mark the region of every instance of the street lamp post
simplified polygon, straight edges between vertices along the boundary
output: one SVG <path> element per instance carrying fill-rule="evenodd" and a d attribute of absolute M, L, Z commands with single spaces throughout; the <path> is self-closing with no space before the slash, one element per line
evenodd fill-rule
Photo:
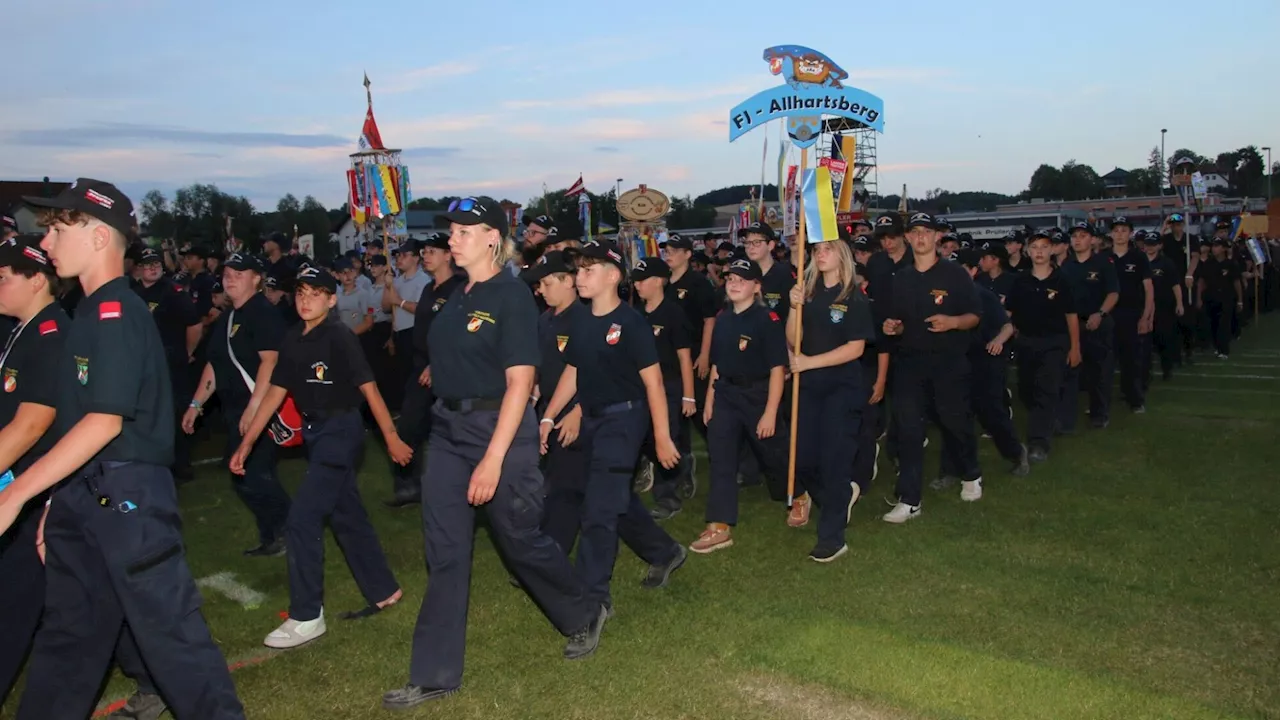
<path fill-rule="evenodd" d="M 1160 164 L 1160 193 L 1163 197 L 1165 184 L 1164 180 L 1168 170 L 1165 159 L 1165 137 L 1168 129 L 1161 129 Z"/>
<path fill-rule="evenodd" d="M 1271 146 L 1266 146 L 1261 149 L 1267 153 L 1266 169 L 1267 171 L 1267 193 L 1268 203 L 1272 198 L 1272 185 L 1271 181 L 1273 173 L 1271 157 Z"/>

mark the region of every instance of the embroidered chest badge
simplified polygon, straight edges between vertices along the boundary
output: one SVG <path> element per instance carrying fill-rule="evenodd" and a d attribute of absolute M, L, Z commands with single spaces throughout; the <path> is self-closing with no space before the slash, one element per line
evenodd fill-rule
<path fill-rule="evenodd" d="M 477 317 L 473 317 L 467 322 L 466 328 L 468 331 L 473 333 L 478 331 L 482 324 L 482 320 Z"/>
<path fill-rule="evenodd" d="M 653 333 L 655 337 L 659 337 L 664 326 L 659 326 L 655 325 L 653 328 Z"/>
<path fill-rule="evenodd" d="M 684 300 L 687 293 L 687 289 L 677 289 L 677 296 L 679 300 Z"/>
<path fill-rule="evenodd" d="M 556 342 L 558 351 L 563 353 L 566 347 L 569 336 L 565 335 L 557 335 Z"/>
<path fill-rule="evenodd" d="M 75 359 L 77 371 L 77 379 L 81 385 L 87 385 L 89 377 L 89 359 L 84 357 L 76 356 Z"/>
<path fill-rule="evenodd" d="M 935 305 L 941 306 L 948 294 L 947 291 L 935 289 L 929 292 L 933 296 Z"/>
<path fill-rule="evenodd" d="M 740 335 L 738 346 L 740 351 L 745 351 L 748 347 L 750 340 L 750 336 Z"/>
<path fill-rule="evenodd" d="M 1053 300 L 1056 296 L 1058 291 L 1054 289 L 1047 289 L 1046 291 L 1049 300 Z"/>
<path fill-rule="evenodd" d="M 830 319 L 833 324 L 839 324 L 843 319 L 847 310 L 847 306 L 843 305 L 829 305 L 830 315 Z"/>
<path fill-rule="evenodd" d="M 620 325 L 615 323 L 610 326 L 605 338 L 608 345 L 615 345 L 619 342 L 622 333 L 622 329 Z"/>
<path fill-rule="evenodd" d="M 6 393 L 13 393 L 17 388 L 17 370 L 8 367 L 4 372 L 3 388 Z"/>

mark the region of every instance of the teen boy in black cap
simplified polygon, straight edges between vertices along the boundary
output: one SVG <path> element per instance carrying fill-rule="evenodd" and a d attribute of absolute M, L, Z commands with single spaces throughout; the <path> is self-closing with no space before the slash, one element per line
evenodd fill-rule
<path fill-rule="evenodd" d="M 693 252 L 692 241 L 673 233 L 663 247 L 665 261 L 671 269 L 671 278 L 668 284 L 668 292 L 685 313 L 692 334 L 696 398 L 700 404 L 704 400 L 710 368 L 710 344 L 719 307 L 715 288 L 705 275 L 692 271 L 690 263 Z M 695 425 L 705 437 L 705 429 L 700 416 L 704 408 L 699 404 L 698 412 L 693 418 L 682 421 L 684 429 L 681 435 L 682 441 L 679 450 L 683 458 L 681 496 L 688 500 L 696 492 L 696 463 L 690 444 L 692 433 L 690 428 Z"/>
<path fill-rule="evenodd" d="M 740 230 L 739 235 L 745 248 L 746 258 L 756 263 L 762 273 L 761 286 L 761 293 L 764 304 L 779 315 L 781 321 L 785 324 L 790 308 L 786 297 L 796 280 L 794 271 L 790 264 L 775 262 L 773 255 L 777 242 L 777 238 L 772 227 L 765 223 L 756 222 Z"/>
<path fill-rule="evenodd" d="M 1215 238 L 1212 242 L 1212 255 L 1209 260 L 1201 262 L 1197 269 L 1197 288 L 1198 294 L 1197 307 L 1202 307 L 1207 315 L 1216 356 L 1220 359 L 1227 359 L 1230 353 L 1231 331 L 1230 321 L 1233 305 L 1236 310 L 1243 310 L 1243 289 L 1238 265 L 1228 257 L 1230 242 L 1224 238 Z"/>
<path fill-rule="evenodd" d="M 41 223 L 49 229 L 42 246 L 62 277 L 78 277 L 86 295 L 64 341 L 64 353 L 56 362 L 60 389 L 56 403 L 57 444 L 0 494 L 0 535 L 12 525 L 25 503 L 66 479 L 54 494 L 46 520 L 46 611 L 31 656 L 26 689 L 16 717 L 25 720 L 89 716 L 121 631 L 130 632 L 175 717 L 243 719 L 243 712 L 225 663 L 199 611 L 201 600 L 184 557 L 175 488 L 167 465 L 172 461 L 173 413 L 167 366 L 159 334 L 146 306 L 122 275 L 127 238 L 135 232 L 136 220 L 130 200 L 109 183 L 81 178 L 53 198 L 26 198 L 26 203 L 41 209 Z"/>
<path fill-rule="evenodd" d="M 1147 343 L 1154 315 L 1154 305 L 1151 273 L 1146 255 L 1130 243 L 1134 226 L 1123 216 L 1112 219 L 1110 236 L 1113 242 L 1111 253 L 1118 279 L 1119 297 L 1114 310 L 1115 324 L 1115 349 L 1120 372 L 1121 391 L 1127 403 L 1135 413 L 1145 413 L 1145 390 L 1142 383 L 1142 374 L 1145 363 L 1144 356 L 1152 352 Z"/>
<path fill-rule="evenodd" d="M 927 213 L 915 213 L 906 224 L 914 265 L 895 274 L 889 318 L 883 322 L 884 334 L 898 337 L 893 384 L 893 413 L 898 429 L 899 476 L 897 489 L 898 503 L 883 520 L 899 524 L 919 516 L 923 478 L 924 419 L 931 403 L 962 478 L 961 500 L 976 501 L 983 495 L 969 392 L 969 364 L 967 358 L 971 330 L 979 324 L 981 308 L 973 281 L 962 267 L 937 257 L 936 246 L 940 234 L 935 220 Z"/>
<path fill-rule="evenodd" d="M 21 474 L 54 445 L 55 434 L 47 432 L 54 422 L 59 379 L 57 358 L 62 355 L 63 342 L 70 320 L 55 301 L 58 282 L 53 266 L 40 246 L 40 234 L 10 236 L 0 243 L 0 314 L 17 320 L 18 325 L 10 332 L 0 359 L 0 374 L 4 392 L 0 394 L 0 467 L 7 469 L 0 483 L 7 483 L 16 474 Z M 16 681 L 39 623 L 45 595 L 44 549 L 40 531 L 48 492 L 35 496 L 23 509 L 16 522 L 17 530 L 0 538 L 0 607 L 4 607 L 4 621 L 0 623 L 0 704 Z"/>
<path fill-rule="evenodd" d="M 1174 365 L 1178 362 L 1180 355 L 1180 338 L 1178 330 L 1179 319 L 1184 315 L 1183 291 L 1179 267 L 1171 259 L 1165 256 L 1160 236 L 1152 233 L 1138 235 L 1137 244 L 1146 254 L 1151 271 L 1155 311 L 1151 337 L 1155 350 L 1159 354 L 1163 379 L 1167 381 L 1171 379 Z M 1144 353 L 1143 382 L 1144 389 L 1149 389 L 1152 371 L 1152 353 Z"/>
<path fill-rule="evenodd" d="M 1071 252 L 1059 269 L 1067 280 L 1076 303 L 1077 315 L 1083 326 L 1080 341 L 1082 362 L 1079 366 L 1067 369 L 1064 375 L 1058 415 L 1058 433 L 1073 434 L 1077 421 L 1079 392 L 1083 383 L 1089 394 L 1089 417 L 1093 428 L 1101 429 L 1108 426 L 1114 369 L 1112 320 L 1109 314 L 1119 299 L 1119 287 L 1114 265 L 1110 257 L 1092 252 L 1093 235 L 1090 229 L 1078 225 L 1071 230 Z"/>
<path fill-rule="evenodd" d="M 583 436 L 591 452 L 590 471 L 584 496 L 582 521 L 575 566 L 591 600 L 612 608 L 610 587 L 620 534 L 626 536 L 628 545 L 651 566 L 641 585 L 648 588 L 661 588 L 685 560 L 686 550 L 659 527 L 632 488 L 632 474 L 651 427 L 653 459 L 669 471 L 677 466 L 680 456 L 671 437 L 667 401 L 652 329 L 634 309 L 620 301 L 616 291 L 624 276 L 624 258 L 616 246 L 585 243 L 576 279 L 579 295 L 591 301 L 591 313 L 581 316 L 571 332 L 565 351 L 566 368 L 540 422 L 541 445 L 545 451 L 557 418 L 575 396 L 582 405 L 584 418 Z"/>
<path fill-rule="evenodd" d="M 1017 273 L 1005 272 L 1005 266 L 1008 260 L 1008 254 L 1004 246 L 996 242 L 989 242 L 983 244 L 980 250 L 980 260 L 981 272 L 976 279 L 979 284 L 994 293 L 1002 305 L 1006 302 Z"/>
<path fill-rule="evenodd" d="M 282 340 L 269 389 L 229 464 L 232 473 L 245 473 L 245 460 L 289 393 L 303 416 L 303 433 L 308 452 L 307 472 L 290 508 L 286 530 L 289 564 L 290 605 L 288 619 L 265 638 L 264 645 L 279 649 L 294 648 L 318 638 L 327 631 L 323 613 L 324 525 L 331 526 L 367 605 L 365 609 L 344 615 L 347 620 L 371 615 L 398 601 L 402 593 L 388 566 L 380 544 L 360 498 L 356 478 L 364 443 L 363 423 L 359 410 L 366 401 L 377 424 L 381 428 L 389 455 L 399 464 L 408 464 L 413 452 L 399 437 L 354 334 L 329 311 L 336 306 L 337 281 L 328 273 L 311 267 L 298 274 L 296 296 L 302 324 L 289 330 Z"/>

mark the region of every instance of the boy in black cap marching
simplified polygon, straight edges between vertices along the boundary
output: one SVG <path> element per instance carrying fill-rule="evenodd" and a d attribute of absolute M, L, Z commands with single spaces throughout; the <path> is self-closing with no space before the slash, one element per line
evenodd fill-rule
<path fill-rule="evenodd" d="M 389 456 L 398 464 L 407 464 L 414 453 L 399 437 L 354 334 L 329 312 L 336 304 L 337 281 L 325 271 L 309 267 L 298 274 L 296 296 L 302 324 L 289 330 L 281 342 L 278 360 L 266 395 L 229 464 L 233 473 L 243 474 L 245 462 L 260 434 L 266 429 L 288 393 L 292 395 L 303 418 L 303 436 L 308 449 L 308 469 L 290 508 L 286 532 L 289 562 L 290 607 L 288 619 L 263 642 L 269 647 L 286 650 L 308 643 L 327 632 L 323 612 L 324 528 L 326 521 L 334 531 L 354 577 L 368 605 L 364 609 L 342 616 L 348 620 L 373 614 L 398 601 L 401 594 L 361 500 L 355 478 L 364 444 L 363 422 L 359 410 L 366 401 L 383 434 Z"/>
<path fill-rule="evenodd" d="M 883 519 L 899 525 L 919 515 L 923 480 L 923 444 L 927 411 L 932 404 L 962 478 L 961 500 L 972 502 L 982 498 L 982 478 L 978 458 L 969 391 L 970 366 L 966 356 L 971 342 L 970 331 L 979 325 L 981 309 L 975 285 L 963 267 L 937 257 L 936 248 L 940 233 L 932 216 L 916 212 L 907 222 L 907 236 L 912 248 L 913 266 L 899 271 L 894 277 L 889 317 L 883 323 L 884 334 L 898 337 L 893 384 L 893 415 L 898 427 L 898 451 L 900 471 L 897 489 L 899 502 Z"/>
<path fill-rule="evenodd" d="M 620 535 L 625 535 L 629 546 L 651 567 L 641 585 L 651 589 L 665 586 L 671 574 L 683 564 L 687 551 L 658 526 L 638 496 L 632 490 L 632 474 L 651 427 L 654 459 L 667 470 L 677 467 L 680 457 L 671 435 L 667 401 L 652 329 L 634 309 L 622 303 L 616 292 L 624 277 L 624 258 L 616 246 L 585 243 L 576 279 L 579 295 L 591 301 L 591 313 L 581 316 L 570 334 L 565 351 L 566 368 L 540 422 L 541 446 L 545 449 L 558 417 L 576 395 L 583 408 L 583 437 L 591 452 L 590 471 L 583 501 L 583 514 L 575 566 L 591 600 L 611 609 L 610 586 Z"/>
<path fill-rule="evenodd" d="M 146 305 L 130 288 L 122 273 L 127 238 L 136 233 L 136 220 L 130 200 L 109 183 L 81 178 L 54 198 L 25 198 L 27 203 L 41 210 L 41 223 L 49 229 L 42 245 L 61 277 L 77 277 L 86 294 L 64 340 L 64 355 L 55 360 L 61 377 L 54 424 L 61 440 L 0 494 L 0 534 L 9 529 L 24 504 L 59 482 L 45 522 L 47 609 L 32 652 L 26 688 L 17 717 L 23 720 L 89 716 L 121 631 L 131 633 L 174 715 L 185 718 L 244 718 L 225 662 L 199 612 L 200 596 L 185 560 L 175 488 L 168 467 L 173 455 L 173 406 L 163 345 Z"/>
<path fill-rule="evenodd" d="M 1180 338 L 1178 330 L 1179 319 L 1184 315 L 1184 306 L 1180 270 L 1174 261 L 1164 255 L 1161 238 L 1153 233 L 1138 233 L 1137 246 L 1145 252 L 1151 270 L 1155 312 L 1151 336 L 1154 347 L 1160 358 L 1163 379 L 1167 381 L 1171 379 L 1174 366 L 1178 362 L 1180 354 Z M 1143 354 L 1143 389 L 1149 389 L 1152 371 L 1152 353 L 1148 352 Z"/>
<path fill-rule="evenodd" d="M 693 340 L 691 349 L 694 360 L 696 398 L 700 404 L 705 397 L 710 368 L 710 346 L 718 309 L 716 289 L 707 277 L 692 270 L 690 263 L 693 253 L 692 241 L 673 233 L 662 248 L 665 261 L 671 269 L 671 278 L 668 284 L 668 292 L 685 312 Z M 705 438 L 705 428 L 700 416 L 704 408 L 699 404 L 698 413 L 692 418 L 683 420 L 684 430 L 681 434 L 682 441 L 678 449 L 682 456 L 681 497 L 688 500 L 696 491 L 696 462 L 691 450 L 691 426 L 696 426 Z"/>
<path fill-rule="evenodd" d="M 977 283 L 994 293 L 998 297 L 1000 304 L 1004 305 L 1018 273 L 1006 272 L 1005 267 L 1008 261 L 1008 252 L 1002 244 L 992 241 L 983 244 L 980 250 L 980 264 L 982 273 L 976 278 Z"/>
<path fill-rule="evenodd" d="M 1230 242 L 1220 236 L 1212 241 L 1211 258 L 1199 264 L 1197 271 L 1198 308 L 1202 307 L 1207 315 L 1216 356 L 1220 359 L 1227 359 L 1230 353 L 1232 309 L 1243 310 L 1243 290 L 1239 268 L 1228 256 Z"/>
<path fill-rule="evenodd" d="M 1144 355 L 1149 355 L 1151 349 L 1147 345 L 1154 315 L 1154 301 L 1150 268 L 1145 254 L 1130 244 L 1134 226 L 1124 217 L 1120 216 L 1113 219 L 1110 230 L 1112 245 L 1111 255 L 1118 279 L 1119 297 L 1115 307 L 1115 349 L 1120 372 L 1121 391 L 1132 412 L 1145 413 L 1145 390 L 1142 383 L 1142 370 L 1145 364 Z"/>
<path fill-rule="evenodd" d="M 1078 396 L 1083 383 L 1089 394 L 1089 415 L 1092 426 L 1097 429 L 1108 427 L 1114 369 L 1112 320 L 1109 315 L 1119 299 L 1119 287 L 1114 264 L 1110 257 L 1092 252 L 1093 234 L 1088 224 L 1080 223 L 1073 227 L 1070 236 L 1071 252 L 1059 269 L 1070 285 L 1072 295 L 1076 303 L 1077 315 L 1083 326 L 1080 341 L 1082 362 L 1079 366 L 1067 369 L 1064 376 L 1058 414 L 1058 433 L 1071 434 L 1075 429 L 1078 411 Z"/>

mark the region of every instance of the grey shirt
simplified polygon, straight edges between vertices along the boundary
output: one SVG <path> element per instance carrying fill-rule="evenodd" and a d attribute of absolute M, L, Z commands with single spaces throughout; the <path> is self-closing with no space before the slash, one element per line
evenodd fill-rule
<path fill-rule="evenodd" d="M 336 293 L 337 303 L 333 311 L 337 313 L 342 323 L 353 330 L 360 325 L 373 309 L 369 293 L 357 287 L 353 292 L 347 293 L 341 285 Z"/>
<path fill-rule="evenodd" d="M 431 276 L 422 269 L 417 268 L 411 277 L 402 274 L 395 277 L 393 281 L 393 285 L 400 299 L 404 301 L 416 303 L 420 298 L 424 289 L 431 282 Z M 393 307 L 394 328 L 397 332 L 412 329 L 414 325 L 414 314 L 398 307 Z"/>

